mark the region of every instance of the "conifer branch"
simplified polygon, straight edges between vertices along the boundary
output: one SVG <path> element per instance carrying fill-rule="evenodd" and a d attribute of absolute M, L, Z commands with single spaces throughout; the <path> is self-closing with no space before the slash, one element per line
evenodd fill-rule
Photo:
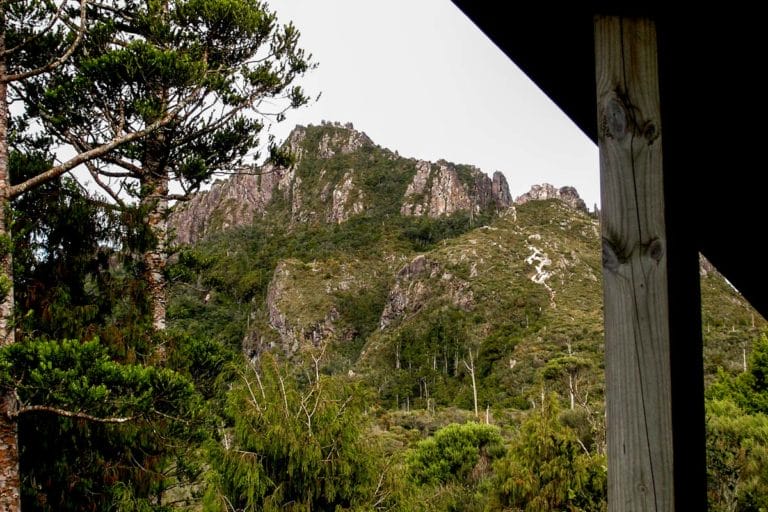
<path fill-rule="evenodd" d="M 104 156 L 119 146 L 139 139 L 172 122 L 186 103 L 181 105 L 153 123 L 147 125 L 144 129 L 121 136 L 116 136 L 108 142 L 81 153 L 64 162 L 49 169 L 23 182 L 8 188 L 7 194 L 8 198 L 15 198 L 30 189 L 54 179 L 87 161 Z M 189 95 L 191 99 L 194 95 Z"/>
<path fill-rule="evenodd" d="M 68 0 L 62 0 L 61 4 L 57 8 L 51 17 L 50 22 L 36 33 L 20 42 L 20 43 L 13 47 L 0 51 L 0 58 L 6 58 L 24 47 L 35 39 L 48 32 L 55 25 L 57 21 L 61 19 L 61 14 Z"/>
<path fill-rule="evenodd" d="M 93 163 L 88 160 L 85 164 L 92 178 L 99 187 L 101 187 L 113 200 L 118 205 L 122 208 L 125 208 L 125 204 L 119 196 L 119 193 L 115 192 L 109 185 L 102 180 L 99 175 L 99 171 Z"/>
<path fill-rule="evenodd" d="M 0 76 L 0 82 L 6 83 L 23 80 L 30 77 L 42 74 L 46 72 L 54 69 L 64 63 L 75 51 L 81 42 L 85 32 L 86 18 L 87 20 L 86 11 L 87 0 L 80 0 L 80 24 L 77 30 L 77 35 L 68 48 L 58 58 L 54 58 L 46 64 L 37 68 L 15 74 Z"/>

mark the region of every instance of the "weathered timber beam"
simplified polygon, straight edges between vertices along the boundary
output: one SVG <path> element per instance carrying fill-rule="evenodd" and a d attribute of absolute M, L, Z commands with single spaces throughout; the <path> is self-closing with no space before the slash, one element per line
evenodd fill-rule
<path fill-rule="evenodd" d="M 655 24 L 644 18 L 596 17 L 595 22 L 595 52 L 601 185 L 604 295 L 608 461 L 608 511 L 671 511 L 675 509 L 674 486 L 669 311 L 667 265 L 667 237 L 665 219 L 661 123 Z"/>

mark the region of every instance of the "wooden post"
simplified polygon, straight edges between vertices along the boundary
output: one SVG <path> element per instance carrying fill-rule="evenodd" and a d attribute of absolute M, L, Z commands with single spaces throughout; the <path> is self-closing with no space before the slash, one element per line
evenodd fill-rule
<path fill-rule="evenodd" d="M 595 22 L 595 48 L 601 183 L 605 333 L 609 511 L 671 511 L 675 509 L 674 457 L 668 285 L 668 270 L 662 163 L 662 139 L 655 24 L 650 20 L 642 18 L 596 17 Z"/>

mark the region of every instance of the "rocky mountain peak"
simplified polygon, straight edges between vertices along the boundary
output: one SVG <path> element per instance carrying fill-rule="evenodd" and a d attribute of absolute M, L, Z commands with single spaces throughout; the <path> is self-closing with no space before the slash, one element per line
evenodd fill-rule
<path fill-rule="evenodd" d="M 515 204 L 523 204 L 529 201 L 535 200 L 558 199 L 564 203 L 577 210 L 583 211 L 587 211 L 586 205 L 579 195 L 575 188 L 570 186 L 566 186 L 558 188 L 548 183 L 533 185 L 529 191 L 515 199 Z"/>
<path fill-rule="evenodd" d="M 267 163 L 250 174 L 239 175 L 214 183 L 208 191 L 199 193 L 188 202 L 177 206 L 170 217 L 170 225 L 176 234 L 176 243 L 191 244 L 211 232 L 249 224 L 271 213 L 279 214 L 291 225 L 298 223 L 341 223 L 356 215 L 393 215 L 437 217 L 463 211 L 475 213 L 503 210 L 512 204 L 509 188 L 503 173 L 495 172 L 492 178 L 474 166 L 455 164 L 442 160 L 431 162 L 401 157 L 395 152 L 379 147 L 363 132 L 355 129 L 351 123 L 342 124 L 323 121 L 319 126 L 297 126 L 286 139 L 283 147 L 293 155 L 294 164 L 286 168 Z"/>

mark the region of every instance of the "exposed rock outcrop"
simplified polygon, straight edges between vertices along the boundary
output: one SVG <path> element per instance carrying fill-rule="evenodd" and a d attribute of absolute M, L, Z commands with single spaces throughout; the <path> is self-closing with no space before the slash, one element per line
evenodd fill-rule
<path fill-rule="evenodd" d="M 534 200 L 559 199 L 564 203 L 577 210 L 583 211 L 587 211 L 586 205 L 574 187 L 566 186 L 558 188 L 548 183 L 538 185 L 533 185 L 529 191 L 515 199 L 515 204 L 522 204 Z"/>
<path fill-rule="evenodd" d="M 363 192 L 354 185 L 354 173 L 351 169 L 344 176 L 341 182 L 333 189 L 332 195 L 332 207 L 327 220 L 334 223 L 340 223 L 349 219 L 349 217 L 363 212 L 365 207 L 364 196 Z"/>
<path fill-rule="evenodd" d="M 495 172 L 492 178 L 473 166 L 451 164 L 443 160 L 433 163 L 403 158 L 393 152 L 377 147 L 365 133 L 355 130 L 351 124 L 324 123 L 320 126 L 297 126 L 286 140 L 285 147 L 292 155 L 294 164 L 287 168 L 266 164 L 250 173 L 242 173 L 214 183 L 208 191 L 198 193 L 189 202 L 177 204 L 168 220 L 178 244 L 192 244 L 211 232 L 254 223 L 269 212 L 280 210 L 293 223 L 316 222 L 341 223 L 385 202 L 405 215 L 437 217 L 463 211 L 475 213 L 506 209 L 511 203 L 509 188 L 503 173 Z M 377 188 L 382 179 L 393 180 L 386 190 L 404 187 L 403 195 L 382 197 Z M 382 160 L 398 162 L 394 164 L 381 164 Z M 385 178 L 370 179 L 377 173 Z M 390 174 L 393 169 L 400 175 Z"/>
<path fill-rule="evenodd" d="M 341 130 L 326 131 L 322 136 L 317 151 L 319 157 L 328 159 L 337 154 L 346 154 L 351 153 L 366 145 L 374 145 L 373 141 L 363 132 L 354 130 L 352 123 L 347 123 L 342 126 L 340 123 L 325 123 L 324 126 L 332 126 L 338 128 L 345 128 Z"/>
<path fill-rule="evenodd" d="M 395 321 L 417 312 L 431 295 L 446 294 L 455 306 L 468 311 L 475 300 L 469 283 L 444 270 L 437 262 L 429 260 L 425 255 L 418 255 L 398 272 L 395 285 L 390 291 L 379 324 L 382 330 Z"/>
<path fill-rule="evenodd" d="M 295 286 L 296 279 L 306 277 L 307 273 L 314 273 L 315 269 L 311 268 L 307 269 L 305 264 L 296 260 L 286 260 L 278 263 L 268 288 L 266 303 L 269 326 L 279 334 L 281 348 L 285 354 L 296 353 L 306 342 L 316 347 L 338 334 L 335 323 L 339 317 L 339 313 L 327 294 Z"/>
<path fill-rule="evenodd" d="M 271 202 L 276 191 L 288 189 L 292 180 L 292 172 L 288 169 L 265 165 L 254 174 L 239 174 L 227 180 L 215 182 L 208 191 L 194 195 L 190 201 L 177 205 L 172 214 L 169 223 L 172 227 L 176 242 L 182 244 L 192 244 L 211 231 L 222 230 L 237 226 L 251 224 L 257 216 L 264 213 Z"/>
<path fill-rule="evenodd" d="M 502 173 L 496 171 L 492 179 L 476 167 L 468 166 L 457 166 L 441 159 L 435 164 L 425 161 L 417 161 L 416 172 L 406 191 L 401 210 L 402 215 L 438 217 L 461 211 L 472 211 L 477 212 L 491 208 L 500 209 L 508 207 L 511 203 L 508 185 Z"/>
<path fill-rule="evenodd" d="M 497 207 L 502 208 L 506 208 L 512 204 L 512 200 L 508 184 L 504 175 L 500 171 L 495 171 L 492 178 L 492 195 L 496 202 Z"/>

